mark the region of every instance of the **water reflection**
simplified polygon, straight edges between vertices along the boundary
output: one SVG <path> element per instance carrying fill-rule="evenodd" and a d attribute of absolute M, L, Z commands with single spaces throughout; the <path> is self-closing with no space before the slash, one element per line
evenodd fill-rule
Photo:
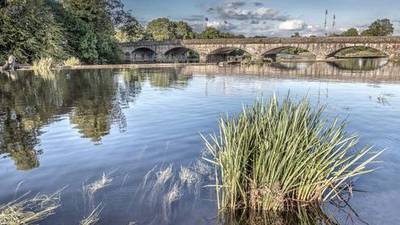
<path fill-rule="evenodd" d="M 389 62 L 388 58 L 349 58 L 351 59 L 338 60 L 330 63 L 337 67 L 344 70 L 353 70 L 358 71 L 356 70 L 362 71 L 375 70 L 380 68 L 384 66 Z"/>
<path fill-rule="evenodd" d="M 78 130 L 82 138 L 87 138 L 96 144 L 100 144 L 103 137 L 110 133 L 112 125 L 116 125 L 122 133 L 126 130 L 127 124 L 123 109 L 129 107 L 129 103 L 133 102 L 138 94 L 140 94 L 142 84 L 148 80 L 152 86 L 165 88 L 172 87 L 181 87 L 187 85 L 189 77 L 178 74 L 176 70 L 170 70 L 164 73 L 145 70 L 93 70 L 77 71 L 72 70 L 59 72 L 53 71 L 41 75 L 28 72 L 20 72 L 12 76 L 0 75 L 0 154 L 13 159 L 18 170 L 29 170 L 39 166 L 37 155 L 41 153 L 40 148 L 40 142 L 38 138 L 41 134 L 44 126 L 53 122 L 63 115 L 67 115 L 73 128 Z"/>
<path fill-rule="evenodd" d="M 377 83 L 375 82 L 400 81 L 400 65 L 395 63 L 389 62 L 385 59 L 381 58 L 382 59 L 360 59 L 362 63 L 357 65 L 359 61 L 355 59 L 348 61 L 340 61 L 336 63 L 332 62 L 304 62 L 302 63 L 290 62 L 267 64 L 262 66 L 256 65 L 219 67 L 215 65 L 199 66 L 187 66 L 182 68 L 182 73 L 187 74 L 194 74 L 198 73 L 212 76 L 219 75 L 229 75 L 233 74 L 250 75 L 296 79 L 319 79 L 357 81 Z M 353 69 L 347 69 L 340 67 L 339 62 L 350 65 L 347 67 Z"/>
<path fill-rule="evenodd" d="M 271 225 L 330 225 L 339 225 L 335 218 L 329 216 L 318 206 L 309 208 L 305 208 L 301 207 L 296 210 L 292 211 L 274 212 L 265 212 L 245 211 L 241 213 L 238 212 L 234 213 L 227 214 L 220 219 L 219 225 L 262 225 L 266 224 Z"/>
<path fill-rule="evenodd" d="M 294 70 L 305 69 L 315 63 L 313 62 L 275 62 L 270 65 L 273 67 L 275 67 L 281 69 Z"/>

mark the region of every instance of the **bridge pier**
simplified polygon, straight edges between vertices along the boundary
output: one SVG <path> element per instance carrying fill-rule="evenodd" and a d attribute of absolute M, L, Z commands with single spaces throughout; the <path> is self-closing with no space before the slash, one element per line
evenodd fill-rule
<path fill-rule="evenodd" d="M 251 60 L 254 62 L 263 62 L 264 60 L 264 55 L 251 55 Z"/>
<path fill-rule="evenodd" d="M 209 55 L 202 53 L 200 53 L 199 56 L 199 63 L 207 63 L 207 56 Z"/>
<path fill-rule="evenodd" d="M 325 55 L 321 55 L 319 54 L 315 56 L 316 58 L 315 57 L 316 61 L 322 61 L 326 60 L 326 56 Z"/>

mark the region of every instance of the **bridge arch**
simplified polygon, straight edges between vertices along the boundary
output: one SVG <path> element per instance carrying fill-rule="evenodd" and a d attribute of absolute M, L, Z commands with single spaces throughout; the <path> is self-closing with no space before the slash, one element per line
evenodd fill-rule
<path fill-rule="evenodd" d="M 343 46 L 337 47 L 329 52 L 326 56 L 328 58 L 332 57 L 343 58 L 379 58 L 390 57 L 390 52 L 389 54 L 386 50 L 376 46 L 372 47 L 368 45 L 355 45 L 351 46 Z"/>
<path fill-rule="evenodd" d="M 175 47 L 168 50 L 163 54 L 164 58 L 166 62 L 180 62 L 178 63 L 187 62 L 199 62 L 200 58 L 199 53 L 196 51 L 190 48 L 185 47 L 181 46 L 183 47 Z"/>
<path fill-rule="evenodd" d="M 318 55 L 314 53 L 305 47 L 299 46 L 284 45 L 282 46 L 277 47 L 270 49 L 269 49 L 262 53 L 261 55 L 264 60 L 269 59 L 273 61 L 276 61 L 279 56 L 284 59 L 288 59 L 309 60 L 315 60 L 317 56 Z"/>
<path fill-rule="evenodd" d="M 131 54 L 131 57 L 130 57 L 133 62 L 155 62 L 157 54 L 156 53 L 153 49 L 146 47 L 139 47 L 135 49 L 134 49 Z"/>
<path fill-rule="evenodd" d="M 206 55 L 206 62 L 209 63 L 213 63 L 226 62 L 224 61 L 231 62 L 240 62 L 245 59 L 249 59 L 253 56 L 248 51 L 243 49 L 244 48 L 236 47 L 221 47 L 216 49 L 215 49 Z"/>

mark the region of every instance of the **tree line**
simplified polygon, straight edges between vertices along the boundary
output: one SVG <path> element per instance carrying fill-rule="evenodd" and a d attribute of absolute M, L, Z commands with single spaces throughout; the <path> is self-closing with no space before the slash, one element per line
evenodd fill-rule
<path fill-rule="evenodd" d="M 355 28 L 350 28 L 347 30 L 341 33 L 340 36 L 385 36 L 392 35 L 394 31 L 394 27 L 390 20 L 388 19 L 378 19 L 368 26 L 368 28 L 360 32 Z"/>

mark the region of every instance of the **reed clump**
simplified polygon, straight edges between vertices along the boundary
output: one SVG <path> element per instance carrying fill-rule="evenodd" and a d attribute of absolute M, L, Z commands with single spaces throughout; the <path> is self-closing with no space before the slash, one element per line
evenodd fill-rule
<path fill-rule="evenodd" d="M 69 57 L 71 58 L 66 59 L 63 63 L 64 66 L 77 66 L 81 64 L 80 60 L 78 58 L 74 57 Z"/>
<path fill-rule="evenodd" d="M 54 80 L 56 75 L 52 69 L 53 69 L 55 65 L 55 61 L 50 57 L 46 58 L 44 58 L 34 61 L 32 67 L 33 70 L 35 75 L 47 80 Z"/>
<path fill-rule="evenodd" d="M 243 112 L 234 118 L 220 119 L 220 135 L 211 135 L 209 139 L 205 138 L 206 146 L 211 154 L 205 159 L 215 165 L 216 171 L 216 188 L 219 208 L 231 210 L 241 209 L 283 211 L 295 207 L 317 204 L 338 198 L 348 190 L 351 178 L 373 171 L 366 166 L 375 160 L 381 152 L 372 153 L 372 147 L 358 148 L 359 137 L 355 135 L 348 135 L 345 131 L 346 124 L 336 119 L 330 122 L 323 116 L 324 106 L 314 111 L 306 98 L 297 103 L 288 97 L 280 103 L 275 95 L 267 104 L 260 100 L 251 107 L 244 107 Z"/>
<path fill-rule="evenodd" d="M 33 62 L 32 67 L 33 70 L 36 71 L 43 71 L 52 70 L 50 69 L 54 66 L 55 62 L 52 57 L 47 57 L 49 58 L 42 58 Z"/>

